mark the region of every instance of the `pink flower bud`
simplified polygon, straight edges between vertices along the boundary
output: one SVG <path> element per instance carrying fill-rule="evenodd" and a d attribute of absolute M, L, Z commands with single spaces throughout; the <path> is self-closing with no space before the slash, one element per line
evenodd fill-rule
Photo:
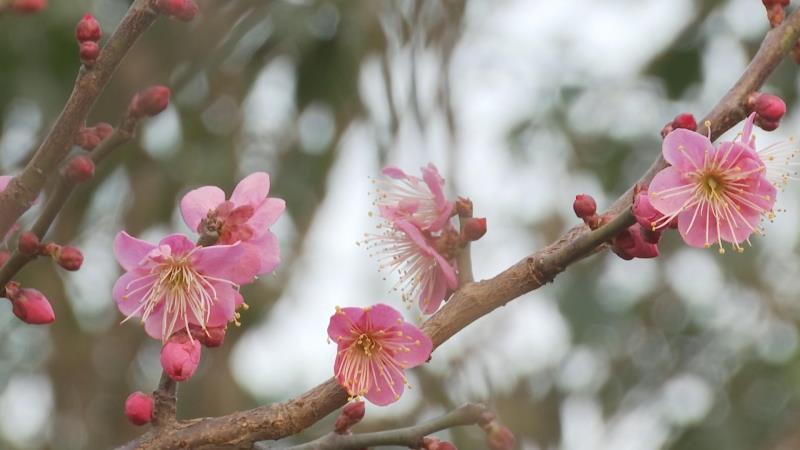
<path fill-rule="evenodd" d="M 612 250 L 623 259 L 628 260 L 635 258 L 653 258 L 659 256 L 659 251 L 657 245 L 646 240 L 643 234 L 643 228 L 638 223 L 633 225 L 616 236 L 612 241 Z"/>
<path fill-rule="evenodd" d="M 11 9 L 17 12 L 24 13 L 34 13 L 46 8 L 47 4 L 47 0 L 13 0 L 10 5 Z"/>
<path fill-rule="evenodd" d="M 486 218 L 468 218 L 466 220 L 462 234 L 464 239 L 470 241 L 476 241 L 483 237 L 487 231 Z"/>
<path fill-rule="evenodd" d="M 78 146 L 88 151 L 92 150 L 99 144 L 101 140 L 95 132 L 94 128 L 88 128 L 84 127 L 79 130 L 74 143 Z"/>
<path fill-rule="evenodd" d="M 105 139 L 114 132 L 114 128 L 111 124 L 104 122 L 99 122 L 94 126 L 94 130 L 95 134 L 99 137 L 101 141 Z"/>
<path fill-rule="evenodd" d="M 87 67 L 92 67 L 95 63 L 99 55 L 100 51 L 100 47 L 96 42 L 90 41 L 82 41 L 79 46 L 79 56 L 82 63 Z"/>
<path fill-rule="evenodd" d="M 40 242 L 38 237 L 33 233 L 29 231 L 24 231 L 26 232 L 21 233 L 18 240 L 18 249 L 23 255 L 30 256 L 35 256 L 39 254 L 40 250 Z"/>
<path fill-rule="evenodd" d="M 96 42 L 100 40 L 102 32 L 100 24 L 91 14 L 87 13 L 78 23 L 76 27 L 76 37 L 79 43 L 89 41 Z"/>
<path fill-rule="evenodd" d="M 136 94 L 132 100 L 129 109 L 131 114 L 138 117 L 149 116 L 155 116 L 164 110 L 168 106 L 170 97 L 170 89 L 164 86 L 151 86 Z"/>
<path fill-rule="evenodd" d="M 31 288 L 13 289 L 6 286 L 6 293 L 10 298 L 12 302 L 12 312 L 21 320 L 30 324 L 47 324 L 52 323 L 55 319 L 55 315 L 51 305 L 47 299 L 40 291 Z"/>
<path fill-rule="evenodd" d="M 70 271 L 76 271 L 80 269 L 83 261 L 83 256 L 80 250 L 71 246 L 63 246 L 57 258 L 57 263 L 63 268 Z"/>
<path fill-rule="evenodd" d="M 752 103 L 752 109 L 761 117 L 765 120 L 772 122 L 779 122 L 786 112 L 786 103 L 779 97 L 772 94 L 758 94 Z"/>
<path fill-rule="evenodd" d="M 188 379 L 193 375 L 199 364 L 201 353 L 201 346 L 199 341 L 190 339 L 184 332 L 171 336 L 162 349 L 160 359 L 162 367 L 167 374 L 175 381 L 184 381 Z"/>
<path fill-rule="evenodd" d="M 365 401 L 355 401 L 357 402 L 352 402 L 345 405 L 335 423 L 334 429 L 337 434 L 346 434 L 350 428 L 361 421 L 365 414 Z"/>
<path fill-rule="evenodd" d="M 681 128 L 686 129 L 693 131 L 697 131 L 697 124 L 695 119 L 693 115 L 688 113 L 683 113 L 678 115 L 669 123 L 661 130 L 661 134 L 662 138 L 667 135 L 675 129 Z"/>
<path fill-rule="evenodd" d="M 88 181 L 94 176 L 95 166 L 91 158 L 86 155 L 76 155 L 67 164 L 65 170 L 65 175 L 70 181 L 78 183 Z"/>
<path fill-rule="evenodd" d="M 513 450 L 515 446 L 515 437 L 509 428 L 496 421 L 492 421 L 483 428 L 487 434 L 487 441 L 488 447 L 492 450 Z"/>
<path fill-rule="evenodd" d="M 597 207 L 596 203 L 592 196 L 585 194 L 576 195 L 573 205 L 573 209 L 577 217 L 585 221 L 586 221 L 596 215 Z"/>
<path fill-rule="evenodd" d="M 124 409 L 125 414 L 131 423 L 138 426 L 146 424 L 151 421 L 154 407 L 154 400 L 151 396 L 140 391 L 136 391 L 128 396 L 125 402 Z"/>
<path fill-rule="evenodd" d="M 198 11 L 197 5 L 191 0 L 157 0 L 155 6 L 158 12 L 178 19 L 182 21 L 191 21 L 196 15 Z"/>
<path fill-rule="evenodd" d="M 665 217 L 652 205 L 647 191 L 641 191 L 636 195 L 633 206 L 632 211 L 637 221 L 641 226 L 652 230 L 656 226 L 658 221 Z"/>
<path fill-rule="evenodd" d="M 785 16 L 784 8 L 790 4 L 790 0 L 762 0 L 762 2 L 766 8 L 769 22 L 772 27 L 778 26 L 783 20 Z"/>
<path fill-rule="evenodd" d="M 761 116 L 756 116 L 755 124 L 765 131 L 773 131 L 779 127 L 781 121 L 772 121 L 765 118 Z"/>

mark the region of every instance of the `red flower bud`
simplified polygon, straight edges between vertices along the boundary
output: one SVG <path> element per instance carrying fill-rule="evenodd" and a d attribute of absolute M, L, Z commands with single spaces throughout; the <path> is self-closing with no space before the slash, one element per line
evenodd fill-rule
<path fill-rule="evenodd" d="M 47 0 L 13 0 L 10 5 L 10 8 L 15 11 L 21 13 L 33 13 L 43 10 L 47 5 Z"/>
<path fill-rule="evenodd" d="M 100 47 L 96 42 L 90 41 L 82 41 L 79 46 L 79 54 L 81 62 L 87 67 L 92 67 L 95 63 L 99 55 L 100 51 Z"/>
<path fill-rule="evenodd" d="M 96 42 L 100 40 L 102 33 L 100 24 L 91 14 L 87 13 L 78 23 L 76 27 L 76 37 L 79 43 L 89 41 Z"/>
<path fill-rule="evenodd" d="M 99 137 L 101 141 L 105 139 L 114 132 L 114 128 L 111 124 L 104 122 L 99 122 L 94 126 L 94 130 L 95 134 Z"/>
<path fill-rule="evenodd" d="M 6 285 L 6 293 L 12 302 L 12 312 L 21 320 L 30 324 L 47 324 L 52 323 L 55 319 L 55 315 L 51 305 L 45 296 L 40 291 L 30 288 L 19 289 L 17 283 Z"/>
<path fill-rule="evenodd" d="M 790 4 L 790 0 L 761 0 L 767 11 L 767 15 L 771 26 L 775 27 L 782 23 L 785 16 L 784 8 Z"/>
<path fill-rule="evenodd" d="M 101 140 L 95 132 L 94 128 L 88 128 L 84 127 L 79 130 L 74 143 L 78 146 L 88 151 L 92 150 L 99 144 Z"/>
<path fill-rule="evenodd" d="M 364 401 L 356 401 L 345 405 L 335 423 L 334 429 L 337 434 L 346 434 L 351 427 L 361 421 L 365 414 L 365 405 Z"/>
<path fill-rule="evenodd" d="M 597 225 L 596 215 L 597 207 L 596 203 L 592 196 L 585 194 L 576 195 L 573 205 L 573 209 L 577 217 L 583 220 L 589 226 L 594 229 L 593 224 Z"/>
<path fill-rule="evenodd" d="M 773 131 L 779 127 L 781 121 L 771 121 L 761 116 L 756 116 L 755 124 L 765 131 Z"/>
<path fill-rule="evenodd" d="M 23 255 L 30 256 L 35 256 L 39 254 L 40 250 L 40 242 L 38 237 L 33 232 L 27 231 L 20 234 L 18 241 L 18 249 Z"/>
<path fill-rule="evenodd" d="M 492 450 L 513 450 L 515 446 L 515 437 L 509 428 L 496 421 L 492 421 L 484 427 L 484 430 L 487 434 L 487 441 L 488 447 Z"/>
<path fill-rule="evenodd" d="M 184 333 L 178 333 L 169 338 L 165 345 L 162 347 L 160 360 L 162 367 L 169 377 L 176 381 L 184 381 L 188 379 L 193 375 L 199 364 L 201 355 L 201 346 L 198 340 L 191 339 Z"/>
<path fill-rule="evenodd" d="M 643 227 L 652 230 L 655 226 L 660 225 L 659 221 L 664 218 L 664 215 L 657 210 L 652 204 L 647 191 L 641 191 L 636 195 L 633 206 L 632 211 L 638 223 Z"/>
<path fill-rule="evenodd" d="M 675 129 L 681 128 L 686 129 L 693 131 L 697 131 L 697 124 L 695 119 L 693 115 L 688 113 L 683 113 L 678 115 L 669 123 L 661 130 L 661 134 L 662 138 L 667 135 Z"/>
<path fill-rule="evenodd" d="M 70 159 L 65 168 L 65 175 L 70 181 L 78 183 L 88 181 L 94 176 L 95 166 L 91 158 L 86 155 L 78 155 Z"/>
<path fill-rule="evenodd" d="M 143 425 L 148 423 L 152 420 L 152 416 L 154 407 L 154 400 L 151 396 L 140 391 L 138 391 L 129 395 L 125 402 L 124 409 L 125 414 L 133 425 Z"/>
<path fill-rule="evenodd" d="M 758 94 L 752 102 L 752 108 L 759 116 L 768 121 L 773 122 L 779 122 L 786 112 L 786 103 L 779 97 L 772 94 Z"/>
<path fill-rule="evenodd" d="M 178 19 L 182 21 L 190 21 L 195 17 L 198 12 L 198 6 L 191 0 L 157 0 L 155 4 L 156 10 L 161 13 Z"/>
<path fill-rule="evenodd" d="M 57 258 L 57 263 L 63 268 L 70 271 L 76 271 L 80 269 L 83 261 L 83 256 L 80 250 L 71 246 L 63 246 Z"/>
<path fill-rule="evenodd" d="M 462 235 L 463 239 L 470 241 L 476 241 L 483 237 L 487 231 L 486 218 L 468 218 L 465 222 L 464 227 L 462 231 Z"/>
<path fill-rule="evenodd" d="M 149 116 L 155 116 L 164 110 L 168 106 L 170 97 L 170 89 L 164 86 L 151 86 L 136 94 L 132 100 L 129 109 L 131 114 L 138 117 Z"/>
<path fill-rule="evenodd" d="M 203 345 L 209 348 L 213 348 L 221 346 L 224 342 L 226 331 L 226 326 L 214 327 L 208 327 L 204 330 L 199 326 L 190 324 L 190 331 L 193 337 L 199 341 Z"/>

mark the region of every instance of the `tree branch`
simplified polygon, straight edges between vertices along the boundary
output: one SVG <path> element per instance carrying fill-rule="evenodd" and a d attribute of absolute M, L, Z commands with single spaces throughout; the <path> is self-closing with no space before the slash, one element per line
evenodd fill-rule
<path fill-rule="evenodd" d="M 395 445 L 416 448 L 421 447 L 423 438 L 438 431 L 460 426 L 476 424 L 482 420 L 481 415 L 489 410 L 482 404 L 466 404 L 454 410 L 429 421 L 413 426 L 377 432 L 346 435 L 338 434 L 332 432 L 318 439 L 303 444 L 282 448 L 286 450 L 342 450 L 359 449 L 382 445 Z M 263 444 L 256 444 L 252 447 L 256 450 L 270 450 L 279 448 Z"/>
<path fill-rule="evenodd" d="M 593 231 L 584 225 L 574 227 L 561 236 L 557 241 L 525 258 L 491 279 L 468 284 L 459 289 L 443 307 L 422 325 L 422 329 L 431 337 L 435 348 L 476 320 L 510 301 L 551 281 L 569 265 L 599 250 L 604 242 L 634 223 L 630 208 L 633 191 L 633 187 L 616 200 L 608 212 L 615 217 L 610 223 Z M 172 429 L 152 430 L 121 448 L 172 449 L 189 447 L 197 449 L 222 448 L 252 448 L 253 441 L 274 440 L 298 433 L 345 404 L 348 395 L 332 378 L 294 399 L 281 403 L 264 406 L 219 417 L 196 419 L 179 423 Z M 746 114 L 745 102 L 748 95 L 757 89 L 791 49 L 800 36 L 800 10 L 795 10 L 782 24 L 767 34 L 759 50 L 737 83 L 703 120 L 712 122 L 707 130 L 714 139 L 744 118 Z M 646 185 L 657 172 L 667 165 L 660 155 L 638 182 Z"/>
<path fill-rule="evenodd" d="M 136 0 L 132 5 L 113 34 L 102 49 L 95 65 L 90 68 L 82 66 L 71 94 L 58 118 L 47 136 L 23 171 L 13 179 L 0 195 L 0 235 L 5 235 L 22 214 L 28 210 L 70 149 L 76 134 L 85 121 L 93 105 L 106 86 L 127 52 L 139 37 L 157 18 L 157 14 L 149 5 L 149 0 Z"/>

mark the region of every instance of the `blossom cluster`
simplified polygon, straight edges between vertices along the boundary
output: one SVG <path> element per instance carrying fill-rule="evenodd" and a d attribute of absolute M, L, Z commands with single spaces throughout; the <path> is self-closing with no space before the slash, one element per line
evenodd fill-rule
<path fill-rule="evenodd" d="M 165 237 L 155 244 L 134 237 L 123 231 L 117 235 L 114 244 L 115 256 L 125 272 L 114 285 L 112 295 L 126 321 L 136 317 L 142 322 L 148 335 L 162 342 L 161 363 L 165 372 L 176 381 L 183 381 L 192 376 L 200 361 L 201 344 L 210 347 L 221 345 L 229 322 L 239 323 L 239 310 L 248 308 L 239 292 L 240 285 L 252 282 L 256 276 L 274 271 L 281 259 L 276 237 L 269 229 L 285 209 L 284 200 L 269 197 L 269 175 L 259 171 L 240 181 L 227 201 L 223 190 L 214 186 L 206 186 L 188 192 L 181 201 L 181 212 L 186 225 L 201 235 L 197 244 L 184 234 L 173 234 Z"/>

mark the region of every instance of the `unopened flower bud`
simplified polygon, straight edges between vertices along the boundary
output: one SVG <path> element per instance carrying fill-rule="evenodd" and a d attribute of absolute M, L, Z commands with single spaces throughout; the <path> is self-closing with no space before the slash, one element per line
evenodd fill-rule
<path fill-rule="evenodd" d="M 616 236 L 612 241 L 612 250 L 623 259 L 628 260 L 635 258 L 653 258 L 659 256 L 659 251 L 657 245 L 648 241 L 643 234 L 643 227 L 638 223 L 633 225 Z"/>
<path fill-rule="evenodd" d="M 79 54 L 81 62 L 87 67 L 92 67 L 95 63 L 99 55 L 100 51 L 100 47 L 96 42 L 90 41 L 82 41 L 79 46 Z"/>
<path fill-rule="evenodd" d="M 486 218 L 467 218 L 462 231 L 462 236 L 464 240 L 471 241 L 476 241 L 483 237 L 487 231 Z"/>
<path fill-rule="evenodd" d="M 20 13 L 34 13 L 43 10 L 47 5 L 47 0 L 12 0 L 10 5 L 10 9 Z"/>
<path fill-rule="evenodd" d="M 660 224 L 657 222 L 665 216 L 653 206 L 651 202 L 647 191 L 641 191 L 636 196 L 633 204 L 632 211 L 638 223 L 643 227 L 651 230 Z"/>
<path fill-rule="evenodd" d="M 597 210 L 597 205 L 593 197 L 587 194 L 581 194 L 576 196 L 573 205 L 573 209 L 577 217 L 585 221 L 589 218 L 595 215 Z"/>
<path fill-rule="evenodd" d="M 352 402 L 345 405 L 335 423 L 334 429 L 337 434 L 346 434 L 350 428 L 361 421 L 365 414 L 365 405 L 364 401 L 355 401 L 357 402 Z"/>
<path fill-rule="evenodd" d="M 135 94 L 132 100 L 129 108 L 132 115 L 140 117 L 149 116 L 155 116 L 164 110 L 168 106 L 170 97 L 170 89 L 164 86 L 151 86 Z"/>
<path fill-rule="evenodd" d="M 63 246 L 56 261 L 63 268 L 70 271 L 76 271 L 80 269 L 84 258 L 80 250 L 71 246 Z"/>
<path fill-rule="evenodd" d="M 790 0 L 761 0 L 766 9 L 769 22 L 772 27 L 780 25 L 785 17 L 785 13 L 784 8 L 790 4 Z"/>
<path fill-rule="evenodd" d="M 756 116 L 755 124 L 765 131 L 773 131 L 779 127 L 781 121 L 772 121 L 765 118 L 761 116 Z"/>
<path fill-rule="evenodd" d="M 693 115 L 688 113 L 683 113 L 678 115 L 669 123 L 661 130 L 661 134 L 662 138 L 664 137 L 674 130 L 680 128 L 687 129 L 693 131 L 697 131 L 697 124 L 695 119 Z"/>
<path fill-rule="evenodd" d="M 95 134 L 99 137 L 101 141 L 105 140 L 108 136 L 112 134 L 115 128 L 110 124 L 106 122 L 99 122 L 93 127 Z"/>
<path fill-rule="evenodd" d="M 454 203 L 454 208 L 457 214 L 461 217 L 472 217 L 473 213 L 473 205 L 472 201 L 468 198 L 464 197 L 459 197 Z M 386 174 L 386 170 L 393 168 L 384 169 L 384 174 Z"/>
<path fill-rule="evenodd" d="M 12 302 L 12 312 L 21 320 L 30 324 L 47 324 L 52 323 L 55 319 L 55 315 L 51 305 L 45 296 L 40 291 L 30 288 L 25 288 L 19 289 L 17 283 L 6 285 L 6 293 Z"/>
<path fill-rule="evenodd" d="M 91 14 L 87 13 L 78 23 L 76 27 L 76 37 L 79 42 L 85 42 L 87 41 L 96 42 L 100 40 L 102 33 L 100 24 Z"/>
<path fill-rule="evenodd" d="M 756 94 L 749 99 L 751 109 L 757 113 L 757 115 L 766 120 L 772 122 L 779 122 L 786 112 L 786 104 L 781 98 L 775 95 L 760 93 L 761 94 Z"/>
<path fill-rule="evenodd" d="M 138 391 L 129 395 L 125 402 L 124 409 L 125 414 L 131 423 L 135 425 L 143 425 L 149 423 L 152 419 L 154 404 L 154 400 L 151 396 L 140 391 Z"/>
<path fill-rule="evenodd" d="M 198 11 L 197 5 L 191 0 L 157 0 L 155 4 L 157 11 L 164 14 L 182 21 L 191 21 L 196 15 Z"/>
<path fill-rule="evenodd" d="M 188 379 L 193 375 L 199 364 L 201 355 L 201 346 L 198 340 L 191 339 L 184 333 L 179 333 L 169 338 L 165 345 L 162 347 L 160 360 L 162 367 L 171 379 L 178 381 L 184 381 Z"/>
<path fill-rule="evenodd" d="M 39 254 L 40 250 L 40 242 L 38 236 L 32 232 L 26 231 L 21 233 L 18 239 L 18 249 L 21 254 L 28 256 L 35 256 Z"/>
<path fill-rule="evenodd" d="M 70 159 L 65 168 L 65 175 L 70 181 L 78 183 L 90 180 L 94 175 L 95 167 L 94 163 L 90 157 L 86 155 L 77 155 Z"/>
<path fill-rule="evenodd" d="M 492 450 L 513 450 L 515 446 L 515 437 L 509 428 L 496 421 L 492 421 L 483 428 L 487 435 L 487 441 L 488 447 Z"/>
<path fill-rule="evenodd" d="M 75 139 L 75 145 L 76 145 L 88 151 L 92 150 L 100 143 L 100 139 L 95 132 L 93 128 L 84 127 L 79 130 L 77 135 Z"/>

